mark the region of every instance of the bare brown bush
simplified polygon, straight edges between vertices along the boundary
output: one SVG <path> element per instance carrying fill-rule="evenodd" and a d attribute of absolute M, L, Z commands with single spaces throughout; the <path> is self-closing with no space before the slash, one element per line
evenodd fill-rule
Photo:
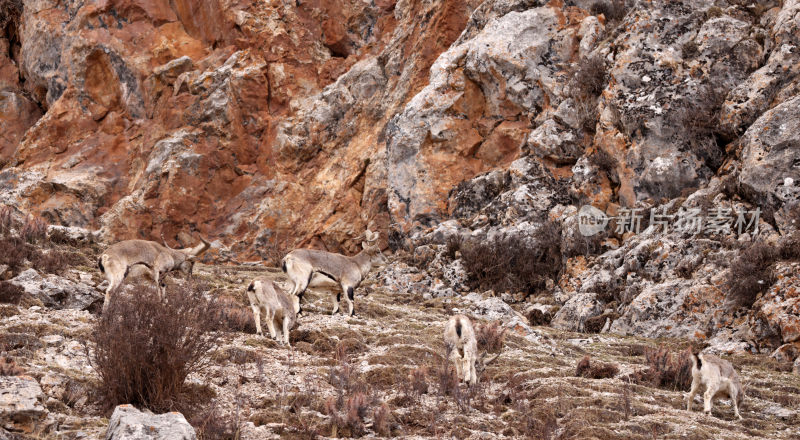
<path fill-rule="evenodd" d="M 413 369 L 409 374 L 409 380 L 410 388 L 414 394 L 418 396 L 423 394 L 427 394 L 429 390 L 428 377 L 428 368 L 423 366 Z"/>
<path fill-rule="evenodd" d="M 598 96 L 606 86 L 608 76 L 604 59 L 599 56 L 591 56 L 580 60 L 574 68 L 570 85 L 572 91 L 571 94 L 574 99 L 585 99 Z"/>
<path fill-rule="evenodd" d="M 548 440 L 556 438 L 556 433 L 558 429 L 558 420 L 554 408 L 548 406 L 541 408 L 527 408 L 523 409 L 524 419 L 523 432 L 526 438 Z"/>
<path fill-rule="evenodd" d="M 533 308 L 528 313 L 527 317 L 529 324 L 533 326 L 537 326 L 548 325 L 552 319 L 553 316 L 551 312 L 544 312 L 537 308 Z"/>
<path fill-rule="evenodd" d="M 635 383 L 663 388 L 667 389 L 688 391 L 690 387 L 692 379 L 691 374 L 691 356 L 689 350 L 685 350 L 676 356 L 665 347 L 662 346 L 657 348 L 645 348 L 646 368 L 635 372 L 631 374 L 630 379 Z"/>
<path fill-rule="evenodd" d="M 727 92 L 716 88 L 711 85 L 703 85 L 689 99 L 677 104 L 677 109 L 673 116 L 675 126 L 680 130 L 679 134 L 687 141 L 691 151 L 711 169 L 715 171 L 721 166 L 725 158 L 725 153 L 718 143 L 717 138 L 719 127 L 719 114 Z"/>
<path fill-rule="evenodd" d="M 618 365 L 609 363 L 599 362 L 598 361 L 592 362 L 590 356 L 588 354 L 578 362 L 575 375 L 579 377 L 584 377 L 594 379 L 612 378 L 620 371 Z"/>
<path fill-rule="evenodd" d="M 0 376 L 16 376 L 25 374 L 25 370 L 18 366 L 15 360 L 9 356 L 0 357 Z"/>
<path fill-rule="evenodd" d="M 235 440 L 239 438 L 239 428 L 235 422 L 231 417 L 223 415 L 216 406 L 212 406 L 202 411 L 195 414 L 189 421 L 192 426 L 196 428 L 198 440 Z"/>
<path fill-rule="evenodd" d="M 732 308 L 744 307 L 750 308 L 759 294 L 765 291 L 774 283 L 773 264 L 779 255 L 774 246 L 761 242 L 752 242 L 739 250 L 737 255 L 731 263 L 727 281 L 728 291 L 725 304 Z"/>
<path fill-rule="evenodd" d="M 23 10 L 23 0 L 0 0 L 0 35 L 6 32 L 7 27 L 11 27 L 12 34 L 16 33 L 15 29 L 20 23 L 21 17 Z"/>
<path fill-rule="evenodd" d="M 391 428 L 392 416 L 391 411 L 386 403 L 382 403 L 380 407 L 376 409 L 373 415 L 373 426 L 375 431 L 380 435 L 388 438 L 391 434 Z"/>
<path fill-rule="evenodd" d="M 597 149 L 593 155 L 588 156 L 589 163 L 608 176 L 613 181 L 618 180 L 617 170 L 619 163 L 617 159 L 603 149 Z"/>
<path fill-rule="evenodd" d="M 501 327 L 499 322 L 495 321 L 490 323 L 476 326 L 475 334 L 479 351 L 484 351 L 492 353 L 496 353 L 502 350 L 504 343 L 507 329 Z"/>
<path fill-rule="evenodd" d="M 234 332 L 242 332 L 251 334 L 255 334 L 257 330 L 255 326 L 254 316 L 250 308 L 243 306 L 228 298 L 220 298 L 217 302 L 217 306 L 215 310 L 217 314 L 215 321 L 216 323 L 214 329 L 219 331 Z"/>
<path fill-rule="evenodd" d="M 280 267 L 283 257 L 288 253 L 289 249 L 285 241 L 283 240 L 281 235 L 276 234 L 270 237 L 262 236 L 258 237 L 254 246 L 256 253 L 269 265 L 275 267 Z"/>
<path fill-rule="evenodd" d="M 17 285 L 7 281 L 0 281 L 0 303 L 19 304 L 20 301 L 25 292 L 23 288 Z"/>
<path fill-rule="evenodd" d="M 28 214 L 19 232 L 20 237 L 25 241 L 32 244 L 42 242 L 47 236 L 47 223 L 42 218 Z"/>
<path fill-rule="evenodd" d="M 196 285 L 172 286 L 167 292 L 168 303 L 160 301 L 156 289 L 148 284 L 135 286 L 136 292 L 133 297 L 120 293 L 113 297 L 109 307 L 94 327 L 91 338 L 95 346 L 91 359 L 93 366 L 101 378 L 100 390 L 109 406 L 125 403 L 140 405 L 159 412 L 179 409 L 188 402 L 184 393 L 184 381 L 188 374 L 202 370 L 206 363 L 209 350 L 214 347 L 217 337 L 212 331 L 216 304 L 203 296 L 202 288 Z"/>
<path fill-rule="evenodd" d="M 34 261 L 32 261 L 33 266 L 41 272 L 52 274 L 61 275 L 64 273 L 69 266 L 70 258 L 69 254 L 58 250 L 51 250 L 46 253 L 38 253 Z"/>
<path fill-rule="evenodd" d="M 11 206 L 4 205 L 0 207 L 0 235 L 5 235 L 11 232 L 11 230 L 14 226 L 14 222 L 13 215 L 14 210 Z"/>
<path fill-rule="evenodd" d="M 54 229 L 48 233 L 48 239 L 52 244 L 61 245 L 67 245 L 73 247 L 79 247 L 82 243 L 78 240 L 69 236 L 64 230 L 60 229 Z"/>
<path fill-rule="evenodd" d="M 601 0 L 595 2 L 591 5 L 589 10 L 592 15 L 598 15 L 602 14 L 608 22 L 618 22 L 623 19 L 627 12 L 627 8 L 625 4 L 625 0 Z"/>
<path fill-rule="evenodd" d="M 561 269 L 561 239 L 560 228 L 556 223 L 547 221 L 537 230 L 532 240 L 526 240 L 515 237 L 501 236 L 489 241 L 474 239 L 466 241 L 461 245 L 462 261 L 468 276 L 468 282 L 471 288 L 492 289 L 498 292 L 510 291 L 530 294 L 545 287 L 547 279 L 555 279 Z"/>
<path fill-rule="evenodd" d="M 8 266 L 12 273 L 16 273 L 25 267 L 26 262 L 35 261 L 40 258 L 41 252 L 20 238 L 15 236 L 8 236 L 0 238 L 0 263 Z"/>

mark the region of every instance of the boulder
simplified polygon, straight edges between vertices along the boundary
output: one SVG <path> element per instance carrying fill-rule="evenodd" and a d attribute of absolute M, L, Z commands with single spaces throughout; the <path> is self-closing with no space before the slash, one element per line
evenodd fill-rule
<path fill-rule="evenodd" d="M 40 300 L 48 307 L 58 309 L 70 309 L 87 310 L 94 302 L 103 300 L 103 295 L 93 287 L 81 282 L 74 282 L 68 279 L 52 274 L 41 275 L 36 270 L 31 268 L 20 273 L 8 281 L 23 288 L 29 294 Z"/>
<path fill-rule="evenodd" d="M 105 436 L 105 440 L 193 440 L 197 438 L 194 428 L 188 423 L 183 415 L 177 412 L 172 412 L 158 415 L 145 411 L 140 411 L 134 407 L 126 404 L 117 406 L 109 420 L 109 425 Z"/>
<path fill-rule="evenodd" d="M 39 426 L 48 413 L 42 404 L 45 398 L 41 388 L 34 378 L 27 376 L 0 376 L 0 427 L 13 432 L 33 433 Z"/>

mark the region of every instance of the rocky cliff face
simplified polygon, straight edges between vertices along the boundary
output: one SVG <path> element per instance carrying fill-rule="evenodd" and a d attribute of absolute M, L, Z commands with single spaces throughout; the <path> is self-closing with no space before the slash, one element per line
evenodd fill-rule
<path fill-rule="evenodd" d="M 54 223 L 100 229 L 108 239 L 172 237 L 197 231 L 219 240 L 240 258 L 251 258 L 267 246 L 312 245 L 339 251 L 356 252 L 359 233 L 368 227 L 382 231 L 394 248 L 437 241 L 441 252 L 447 236 L 533 236 L 543 223 L 558 224 L 563 268 L 547 282 L 559 307 L 553 325 L 583 330 L 587 319 L 606 317 L 611 331 L 734 341 L 737 348 L 796 343 L 796 298 L 791 275 L 781 278 L 742 316 L 724 312 L 729 267 L 742 242 L 782 243 L 799 229 L 792 211 L 800 196 L 800 80 L 800 2 L 683 1 L 624 2 L 498 0 L 253 2 L 220 0 L 205 2 L 122 0 L 92 2 L 41 0 L 23 2 L 18 19 L 9 21 L 0 40 L 1 202 L 42 216 Z M 578 205 L 591 204 L 613 216 L 629 208 L 662 209 L 669 214 L 722 207 L 736 213 L 762 210 L 756 234 L 612 231 L 588 245 L 576 232 Z M 792 272 L 791 252 L 782 253 L 776 271 Z"/>

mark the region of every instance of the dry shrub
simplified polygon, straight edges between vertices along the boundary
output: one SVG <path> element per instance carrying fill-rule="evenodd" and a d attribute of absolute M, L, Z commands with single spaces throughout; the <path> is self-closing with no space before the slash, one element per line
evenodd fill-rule
<path fill-rule="evenodd" d="M 387 437 L 391 435 L 391 421 L 392 417 L 390 409 L 386 403 L 382 403 L 380 407 L 376 409 L 373 415 L 373 426 L 375 431 L 381 436 Z"/>
<path fill-rule="evenodd" d="M 7 281 L 0 281 L 0 303 L 19 304 L 20 301 L 25 292 L 23 288 L 17 285 Z"/>
<path fill-rule="evenodd" d="M 69 254 L 58 250 L 50 250 L 49 252 L 37 254 L 36 260 L 31 262 L 35 268 L 41 272 L 51 274 L 62 275 L 69 266 L 69 261 L 70 257 Z"/>
<path fill-rule="evenodd" d="M 346 409 L 346 423 L 350 426 L 354 436 L 361 436 L 364 432 L 364 418 L 366 417 L 369 407 L 370 400 L 367 395 L 361 392 L 358 392 L 347 398 L 345 409 Z"/>
<path fill-rule="evenodd" d="M 800 260 L 800 202 L 787 211 L 786 218 L 787 223 L 791 224 L 795 229 L 794 231 L 782 237 L 779 241 L 778 245 L 780 258 L 784 260 Z"/>
<path fill-rule="evenodd" d="M 681 46 L 682 53 L 682 57 L 686 59 L 691 59 L 699 53 L 699 48 L 697 44 L 694 40 L 689 40 Z"/>
<path fill-rule="evenodd" d="M 223 299 L 219 299 L 215 310 L 217 314 L 215 321 L 216 323 L 214 329 L 218 331 L 235 332 L 242 332 L 251 334 L 255 334 L 257 331 L 254 318 L 252 311 L 249 307 L 244 307 L 229 299 Z"/>
<path fill-rule="evenodd" d="M 202 370 L 207 361 L 209 350 L 215 346 L 217 336 L 212 331 L 216 315 L 216 304 L 203 296 L 202 289 L 196 285 L 171 286 L 166 295 L 168 303 L 160 301 L 156 289 L 147 284 L 134 286 L 136 291 L 131 297 L 120 292 L 115 295 L 101 319 L 95 324 L 91 337 L 96 349 L 90 359 L 101 380 L 101 391 L 109 407 L 124 403 L 139 405 L 160 412 L 179 409 L 187 403 L 187 398 L 184 394 L 184 382 L 187 375 Z"/>
<path fill-rule="evenodd" d="M 445 251 L 444 256 L 451 260 L 456 259 L 456 254 L 461 248 L 464 241 L 463 236 L 456 234 L 448 237 L 445 243 Z"/>
<path fill-rule="evenodd" d="M 329 382 L 336 389 L 336 395 L 329 398 L 325 403 L 325 413 L 330 417 L 332 437 L 342 436 L 353 437 L 359 437 L 366 433 L 364 419 L 373 403 L 373 399 L 369 396 L 371 387 L 362 381 L 354 367 L 348 361 L 346 355 L 342 355 L 339 366 L 330 368 Z"/>
<path fill-rule="evenodd" d="M 589 98 L 598 96 L 605 87 L 608 75 L 606 69 L 605 62 L 603 58 L 599 56 L 590 56 L 579 61 L 572 74 L 572 79 L 570 84 L 572 98 L 580 100 L 585 100 Z"/>
<path fill-rule="evenodd" d="M 624 0 L 602 0 L 594 2 L 591 6 L 589 10 L 592 15 L 598 15 L 603 14 L 605 18 L 608 22 L 618 22 L 626 15 L 627 9 Z"/>
<path fill-rule="evenodd" d="M 14 223 L 13 214 L 14 210 L 11 206 L 4 205 L 0 207 L 0 235 L 5 235 L 9 233 L 13 227 Z"/>
<path fill-rule="evenodd" d="M 256 252 L 266 263 L 268 265 L 275 267 L 281 267 L 283 257 L 288 253 L 289 249 L 284 239 L 282 241 L 282 235 L 273 235 L 270 237 L 261 234 L 255 241 L 254 248 Z"/>
<path fill-rule="evenodd" d="M 32 244 L 43 241 L 47 236 L 47 223 L 42 218 L 28 214 L 19 232 L 20 237 L 25 241 Z"/>
<path fill-rule="evenodd" d="M 633 372 L 630 377 L 635 383 L 674 390 L 689 391 L 692 379 L 691 374 L 691 356 L 688 350 L 682 351 L 679 355 L 675 355 L 669 351 L 666 347 L 661 346 L 657 348 L 649 348 L 645 349 L 646 369 Z"/>
<path fill-rule="evenodd" d="M 617 170 L 619 163 L 617 159 L 603 149 L 597 149 L 594 154 L 588 156 L 589 163 L 600 171 L 604 173 L 612 180 L 618 180 Z"/>
<path fill-rule="evenodd" d="M 612 321 L 618 318 L 619 314 L 615 312 L 611 312 L 607 313 L 604 313 L 600 315 L 588 318 L 585 322 L 584 327 L 585 332 L 590 333 L 600 333 L 605 326 L 606 322 L 610 319 Z"/>
<path fill-rule="evenodd" d="M 4 36 L 7 32 L 9 37 L 10 36 L 16 35 L 16 29 L 19 25 L 21 21 L 21 17 L 23 10 L 23 0 L 0 0 L 0 36 Z"/>
<path fill-rule="evenodd" d="M 0 239 L 0 264 L 7 265 L 12 273 L 16 273 L 25 267 L 26 261 L 33 262 L 41 258 L 41 252 L 30 244 L 18 237 L 7 236 Z"/>
<path fill-rule="evenodd" d="M 774 246 L 761 242 L 752 242 L 739 250 L 737 255 L 731 263 L 727 281 L 728 291 L 726 301 L 728 306 L 734 308 L 743 307 L 750 308 L 760 293 L 766 291 L 774 282 L 773 265 L 778 255 Z"/>
<path fill-rule="evenodd" d="M 725 158 L 724 150 L 718 144 L 716 138 L 719 128 L 719 116 L 726 92 L 707 84 L 702 86 L 690 98 L 678 104 L 677 110 L 671 117 L 674 121 L 674 126 L 681 130 L 680 134 L 686 139 L 693 153 L 711 169 L 715 171 L 721 166 Z"/>
<path fill-rule="evenodd" d="M 552 319 L 553 316 L 551 312 L 544 312 L 536 308 L 532 308 L 528 314 L 527 318 L 530 325 L 535 326 L 541 326 L 548 325 Z"/>
<path fill-rule="evenodd" d="M 189 421 L 192 426 L 196 429 L 198 440 L 234 440 L 239 438 L 239 428 L 235 422 L 228 416 L 223 415 L 215 405 L 193 416 Z"/>
<path fill-rule="evenodd" d="M 541 408 L 531 408 L 524 412 L 524 430 L 525 438 L 548 440 L 555 438 L 558 427 L 558 420 L 554 408 L 550 406 L 546 406 Z"/>
<path fill-rule="evenodd" d="M 13 358 L 6 356 L 1 358 L 0 359 L 0 376 L 15 376 L 22 375 L 26 372 L 22 368 L 18 366 Z"/>
<path fill-rule="evenodd" d="M 346 346 L 341 343 L 337 346 L 335 356 L 339 364 L 329 370 L 329 383 L 334 386 L 337 395 L 326 400 L 324 409 L 326 414 L 330 416 L 332 437 L 343 436 L 353 437 L 365 435 L 364 419 L 369 412 L 370 407 L 375 404 L 375 399 L 371 397 L 371 387 L 366 383 L 357 370 L 350 362 Z"/>
<path fill-rule="evenodd" d="M 530 294 L 545 287 L 547 279 L 556 279 L 561 267 L 561 238 L 560 229 L 555 222 L 546 222 L 536 232 L 532 240 L 526 240 L 510 236 L 499 236 L 490 241 L 481 241 L 477 239 L 471 239 L 463 243 L 460 249 L 465 270 L 468 275 L 468 282 L 473 289 L 491 289 L 497 292 L 523 292 Z"/>
<path fill-rule="evenodd" d="M 228 347 L 225 349 L 216 351 L 213 356 L 214 361 L 221 363 L 231 363 L 239 365 L 258 362 L 260 359 L 255 351 L 244 349 L 237 347 Z"/>
<path fill-rule="evenodd" d="M 410 388 L 413 393 L 418 396 L 423 394 L 427 394 L 429 390 L 428 377 L 428 368 L 423 366 L 413 369 L 409 374 L 409 380 Z"/>
<path fill-rule="evenodd" d="M 78 247 L 81 245 L 81 241 L 71 237 L 62 229 L 52 229 L 48 234 L 48 239 L 52 244 L 61 245 L 65 245 L 73 247 Z"/>
<path fill-rule="evenodd" d="M 497 353 L 502 350 L 504 343 L 507 329 L 501 327 L 499 322 L 496 321 L 488 324 L 478 325 L 476 328 L 476 338 L 479 351 L 484 351 L 493 353 Z"/>
<path fill-rule="evenodd" d="M 779 255 L 782 260 L 789 260 L 796 261 L 800 260 L 800 232 L 796 231 L 795 232 L 782 238 L 779 242 Z"/>
<path fill-rule="evenodd" d="M 584 377 L 594 379 L 613 378 L 619 371 L 619 367 L 615 364 L 600 362 L 596 361 L 592 362 L 589 355 L 587 355 L 578 362 L 575 375 L 579 377 Z"/>

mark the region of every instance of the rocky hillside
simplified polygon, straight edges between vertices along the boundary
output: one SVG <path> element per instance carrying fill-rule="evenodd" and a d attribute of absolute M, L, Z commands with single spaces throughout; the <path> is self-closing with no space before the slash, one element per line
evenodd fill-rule
<path fill-rule="evenodd" d="M 307 314 L 291 332 L 291 349 L 255 334 L 251 322 L 246 328 L 221 332 L 206 367 L 188 378 L 187 389 L 205 404 L 197 411 L 183 411 L 203 439 L 317 438 L 322 437 L 484 438 L 721 439 L 769 438 L 793 439 L 800 424 L 800 378 L 766 355 L 738 355 L 729 357 L 741 374 L 748 394 L 741 408 L 744 422 L 738 422 L 726 400 L 717 401 L 711 415 L 703 415 L 699 398 L 692 412 L 684 411 L 685 373 L 681 364 L 687 341 L 667 338 L 657 340 L 608 334 L 590 335 L 531 325 L 522 313 L 498 298 L 476 293 L 448 298 L 425 298 L 428 290 L 419 286 L 434 282 L 425 272 L 396 261 L 369 276 L 356 295 L 357 316 L 329 315 L 333 291 L 323 286 L 307 293 Z M 13 358 L 15 371 L 2 363 L 0 417 L 6 438 L 104 438 L 111 415 L 99 391 L 101 381 L 91 363 L 96 315 L 79 307 L 67 308 L 72 294 L 61 295 L 48 307 L 42 299 L 58 285 L 73 283 L 93 287 L 100 279 L 98 272 L 77 266 L 61 276 L 47 275 L 48 283 L 21 284 L 26 291 L 18 305 L 3 304 L 0 338 L 6 362 Z M 507 329 L 499 357 L 486 368 L 477 387 L 457 386 L 445 368 L 442 334 L 445 320 L 454 313 L 466 313 L 480 322 L 497 322 Z M 243 285 L 256 275 L 265 275 L 286 286 L 287 280 L 279 270 L 252 266 L 199 266 L 196 275 L 217 298 L 224 298 L 246 311 Z M 150 419 L 151 429 L 166 429 L 164 424 Z M 585 356 L 590 356 L 588 368 L 578 366 Z"/>

